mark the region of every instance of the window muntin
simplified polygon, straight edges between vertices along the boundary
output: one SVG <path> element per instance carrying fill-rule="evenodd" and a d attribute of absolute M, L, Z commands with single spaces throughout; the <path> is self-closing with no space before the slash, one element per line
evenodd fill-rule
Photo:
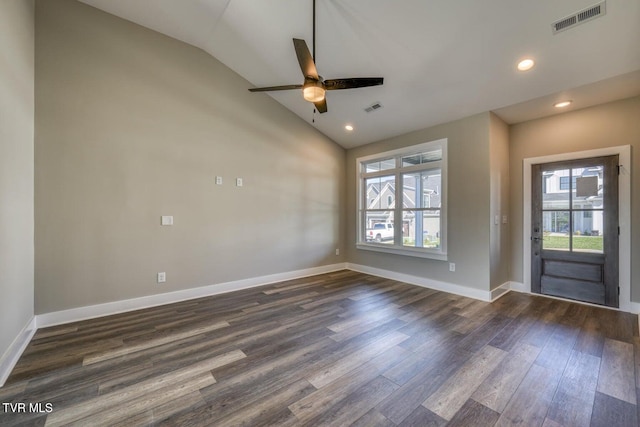
<path fill-rule="evenodd" d="M 358 215 L 358 248 L 366 249 L 439 259 L 446 259 L 446 157 L 447 139 L 443 139 L 406 148 L 357 159 L 359 204 Z"/>

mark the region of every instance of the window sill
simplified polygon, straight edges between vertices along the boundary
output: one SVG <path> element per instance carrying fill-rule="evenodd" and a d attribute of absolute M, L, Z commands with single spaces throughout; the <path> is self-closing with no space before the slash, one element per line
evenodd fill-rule
<path fill-rule="evenodd" d="M 447 261 L 448 258 L 446 253 L 441 253 L 429 252 L 423 249 L 404 247 L 400 248 L 400 247 L 381 244 L 365 243 L 357 243 L 356 246 L 357 249 L 394 254 L 399 255 L 431 259 L 443 261 Z"/>

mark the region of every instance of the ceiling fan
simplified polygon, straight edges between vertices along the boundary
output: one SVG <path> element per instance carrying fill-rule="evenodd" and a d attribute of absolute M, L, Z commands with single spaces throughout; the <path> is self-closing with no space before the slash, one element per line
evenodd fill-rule
<path fill-rule="evenodd" d="M 305 41 L 306 40 L 293 38 L 294 49 L 304 78 L 304 84 L 299 84 L 254 88 L 248 90 L 252 92 L 257 92 L 302 89 L 304 99 L 314 104 L 319 113 L 323 113 L 327 112 L 327 106 L 325 94 L 326 90 L 340 90 L 382 85 L 383 81 L 383 77 L 366 77 L 333 79 L 325 80 L 318 74 L 315 63 L 315 41 L 316 13 L 315 0 L 313 0 L 313 57 Z"/>

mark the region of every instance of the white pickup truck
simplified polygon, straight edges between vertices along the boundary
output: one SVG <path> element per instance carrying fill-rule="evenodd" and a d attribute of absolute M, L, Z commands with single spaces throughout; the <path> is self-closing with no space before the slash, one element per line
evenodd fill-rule
<path fill-rule="evenodd" d="M 365 234 L 366 238 L 366 241 L 370 241 L 381 242 L 384 240 L 394 240 L 394 228 L 392 223 L 375 223 L 372 228 L 367 229 Z"/>

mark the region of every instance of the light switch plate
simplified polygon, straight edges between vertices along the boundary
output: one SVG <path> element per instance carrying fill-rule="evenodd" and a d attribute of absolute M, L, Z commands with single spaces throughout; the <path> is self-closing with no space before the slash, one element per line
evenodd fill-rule
<path fill-rule="evenodd" d="M 169 226 L 173 225 L 173 216 L 161 216 L 161 225 L 165 226 Z"/>

